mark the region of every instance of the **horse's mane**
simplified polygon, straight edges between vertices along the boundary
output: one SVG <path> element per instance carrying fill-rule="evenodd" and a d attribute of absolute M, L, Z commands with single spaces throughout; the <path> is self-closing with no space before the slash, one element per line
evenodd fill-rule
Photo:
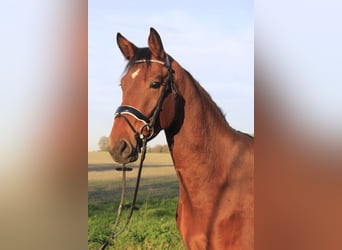
<path fill-rule="evenodd" d="M 222 119 L 228 126 L 229 124 L 227 120 L 226 121 L 225 115 L 222 110 L 216 103 L 212 98 L 211 96 L 200 84 L 188 71 L 183 68 L 184 72 L 186 73 L 193 83 L 194 88 L 198 94 L 198 95 L 202 97 L 203 100 L 207 100 L 207 102 L 212 104 L 213 112 L 214 115 L 216 115 L 217 119 L 221 120 Z M 203 108 L 208 108 L 207 106 Z"/>
<path fill-rule="evenodd" d="M 188 71 L 183 68 L 182 68 L 187 76 L 190 78 L 193 83 L 193 85 L 198 94 L 204 99 L 205 99 L 210 103 L 212 103 L 212 107 L 218 111 L 216 113 L 215 111 L 212 113 L 216 114 L 218 119 L 223 119 L 227 125 L 229 125 L 222 110 L 213 100 L 210 95 Z M 151 54 L 150 48 L 146 47 L 144 48 L 137 48 L 135 52 L 133 57 L 129 60 L 125 68 L 125 72 L 126 72 L 139 60 L 146 60 L 147 65 L 149 68 L 150 64 Z"/>

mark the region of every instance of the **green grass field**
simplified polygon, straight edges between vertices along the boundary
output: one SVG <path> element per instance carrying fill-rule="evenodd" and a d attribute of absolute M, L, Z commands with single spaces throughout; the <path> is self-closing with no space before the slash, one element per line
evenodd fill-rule
<path fill-rule="evenodd" d="M 134 212 L 131 222 L 124 232 L 117 238 L 113 242 L 107 249 L 185 249 L 178 232 L 176 225 L 175 216 L 178 198 L 178 185 L 177 178 L 168 156 L 161 154 L 151 154 L 149 159 L 146 157 L 146 163 L 143 169 L 137 203 L 139 210 Z M 98 249 L 111 233 L 115 219 L 121 192 L 121 173 L 114 170 L 113 164 L 98 155 L 93 154 L 89 159 L 88 176 L 88 249 Z M 136 179 L 137 169 L 133 164 L 134 170 L 128 174 L 127 181 L 126 204 L 131 203 Z M 127 218 L 128 210 L 123 210 L 121 222 L 124 223 Z"/>

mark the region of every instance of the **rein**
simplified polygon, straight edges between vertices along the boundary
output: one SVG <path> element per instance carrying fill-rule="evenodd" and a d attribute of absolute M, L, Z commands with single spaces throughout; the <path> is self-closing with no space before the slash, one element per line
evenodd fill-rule
<path fill-rule="evenodd" d="M 129 214 L 125 223 L 123 227 L 120 229 L 116 231 L 116 229 L 118 226 L 120 220 L 123 204 L 125 198 L 126 182 L 126 172 L 127 170 L 125 164 L 123 165 L 122 172 L 123 172 L 122 179 L 122 190 L 119 207 L 118 206 L 117 216 L 114 224 L 114 228 L 112 233 L 110 237 L 103 243 L 99 249 L 100 250 L 104 250 L 108 245 L 111 241 L 112 241 L 123 232 L 128 225 L 132 217 L 133 213 L 133 211 L 138 208 L 135 205 L 140 182 L 143 163 L 146 153 L 147 140 L 143 138 L 143 144 L 139 167 L 136 185 L 133 197 L 132 204 L 130 205 L 130 209 Z"/>
<path fill-rule="evenodd" d="M 99 250 L 104 250 L 108 245 L 112 241 L 123 232 L 128 225 L 132 217 L 134 211 L 138 208 L 135 206 L 140 182 L 142 169 L 146 153 L 147 146 L 147 142 L 154 137 L 155 128 L 154 128 L 160 113 L 162 106 L 164 100 L 171 90 L 174 95 L 176 95 L 176 92 L 174 88 L 173 77 L 173 71 L 171 67 L 169 56 L 167 54 L 166 59 L 166 63 L 158 60 L 152 60 L 154 59 L 146 60 L 147 59 L 138 60 L 134 63 L 147 63 L 145 62 L 158 63 L 164 65 L 168 68 L 168 76 L 164 84 L 162 84 L 163 90 L 157 102 L 156 106 L 148 116 L 145 116 L 142 112 L 135 108 L 131 106 L 123 105 L 118 107 L 115 113 L 114 118 L 115 119 L 119 117 L 123 118 L 132 130 L 134 134 L 138 147 L 139 151 L 141 154 L 138 172 L 135 189 L 132 202 L 130 206 L 130 210 L 126 221 L 123 227 L 118 230 L 117 229 L 120 219 L 123 205 L 125 197 L 126 183 L 126 173 L 127 169 L 125 164 L 123 164 L 122 171 L 122 189 L 121 196 L 116 218 L 114 225 L 113 231 L 109 238 L 102 244 Z M 129 120 L 125 115 L 130 115 L 135 119 L 145 124 L 138 131 L 136 130 Z M 147 129 L 148 134 L 144 136 L 144 130 Z"/>

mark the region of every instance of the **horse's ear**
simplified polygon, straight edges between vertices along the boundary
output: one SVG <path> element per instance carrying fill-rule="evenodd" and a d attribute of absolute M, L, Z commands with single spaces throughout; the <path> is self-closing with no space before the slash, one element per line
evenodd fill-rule
<path fill-rule="evenodd" d="M 148 40 L 148 42 L 149 48 L 153 56 L 158 59 L 164 60 L 166 55 L 163 47 L 161 39 L 159 35 L 155 29 L 151 27 L 150 30 L 150 34 Z"/>
<path fill-rule="evenodd" d="M 127 60 L 130 60 L 134 55 L 137 48 L 136 46 L 119 33 L 117 33 L 117 43 L 122 53 Z"/>

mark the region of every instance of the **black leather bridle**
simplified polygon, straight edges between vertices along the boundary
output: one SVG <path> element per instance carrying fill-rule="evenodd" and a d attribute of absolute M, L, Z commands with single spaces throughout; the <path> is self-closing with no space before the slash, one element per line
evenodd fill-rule
<path fill-rule="evenodd" d="M 152 59 L 147 59 L 137 60 L 134 64 L 141 63 L 158 63 L 164 65 L 168 70 L 168 75 L 166 81 L 162 83 L 163 89 L 161 94 L 156 105 L 152 110 L 149 115 L 145 115 L 140 111 L 136 108 L 131 106 L 125 105 L 119 106 L 116 111 L 114 119 L 121 117 L 125 120 L 132 130 L 134 134 L 136 141 L 140 151 L 142 144 L 143 139 L 150 140 L 155 136 L 155 126 L 159 116 L 162 106 L 164 100 L 171 90 L 175 95 L 176 93 L 174 86 L 173 77 L 173 71 L 171 65 L 170 60 L 168 55 L 166 55 L 166 62 L 161 61 Z M 143 126 L 137 131 L 129 120 L 125 115 L 130 115 L 135 119 L 143 123 Z"/>

